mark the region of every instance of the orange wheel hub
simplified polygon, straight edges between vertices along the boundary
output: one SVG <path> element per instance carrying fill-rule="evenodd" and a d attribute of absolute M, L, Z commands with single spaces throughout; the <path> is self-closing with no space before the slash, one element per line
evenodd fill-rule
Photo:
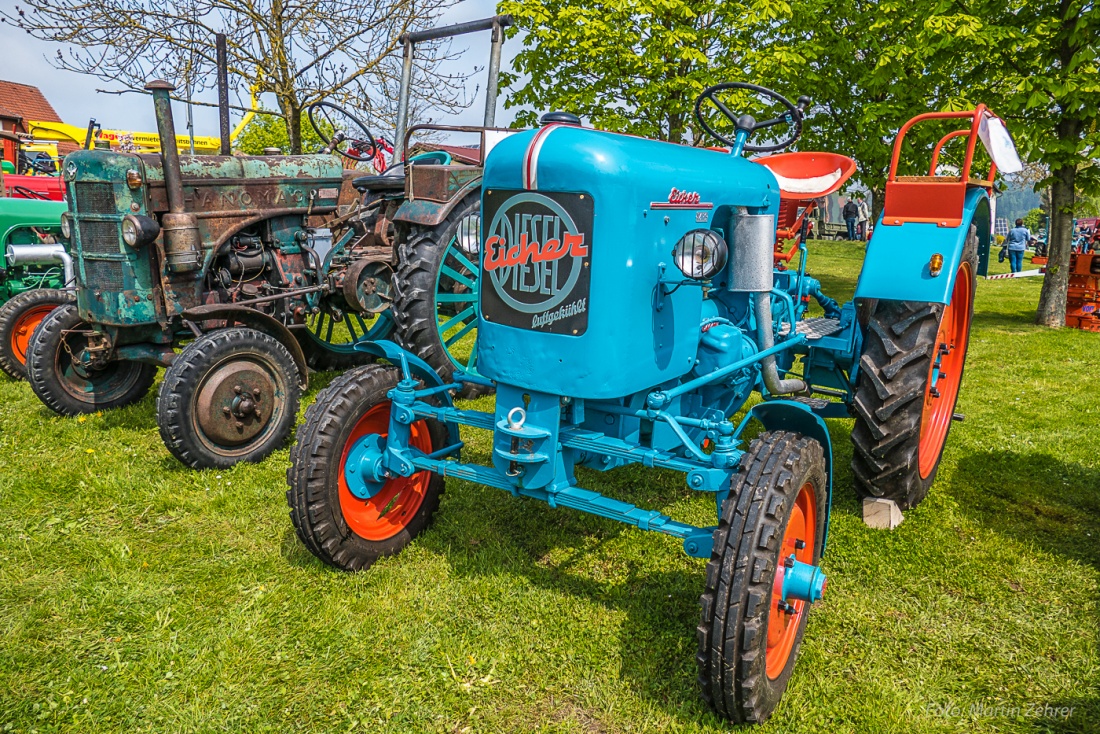
<path fill-rule="evenodd" d="M 407 477 L 397 476 L 386 481 L 382 489 L 369 499 L 361 499 L 352 494 L 345 479 L 344 470 L 349 453 L 358 440 L 367 435 L 376 434 L 384 438 L 387 434 L 390 422 L 390 403 L 386 401 L 371 408 L 357 422 L 343 448 L 338 468 L 339 501 L 342 514 L 350 529 L 365 540 L 382 541 L 395 536 L 408 525 L 423 502 L 431 477 L 430 472 L 422 471 Z M 412 424 L 410 445 L 425 453 L 431 453 L 431 440 L 427 423 L 423 420 Z"/>
<path fill-rule="evenodd" d="M 800 489 L 786 527 L 778 556 L 767 625 L 766 672 L 770 679 L 777 679 L 787 665 L 803 619 L 808 612 L 808 603 L 803 601 L 784 602 L 782 595 L 783 583 L 786 569 L 782 561 L 793 554 L 797 561 L 812 565 L 816 541 L 817 519 L 817 503 L 815 489 L 808 481 Z"/>
<path fill-rule="evenodd" d="M 36 328 L 54 308 L 52 304 L 37 306 L 21 314 L 16 320 L 9 339 L 12 352 L 19 363 L 25 365 L 30 340 Z"/>
<path fill-rule="evenodd" d="M 918 448 L 918 468 L 921 479 L 926 479 L 936 467 L 943 449 L 954 411 L 963 373 L 971 318 L 971 305 L 973 298 L 973 279 L 970 263 L 963 261 L 958 270 L 950 304 L 946 307 L 938 329 L 922 409 L 920 438 Z"/>

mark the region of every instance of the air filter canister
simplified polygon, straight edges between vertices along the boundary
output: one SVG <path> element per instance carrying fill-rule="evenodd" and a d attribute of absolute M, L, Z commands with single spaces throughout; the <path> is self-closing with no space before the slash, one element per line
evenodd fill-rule
<path fill-rule="evenodd" d="M 731 218 L 731 236 L 729 241 L 730 275 L 728 290 L 735 292 L 767 292 L 773 289 L 773 253 L 776 234 L 774 215 L 768 214 L 757 215 L 738 213 Z"/>

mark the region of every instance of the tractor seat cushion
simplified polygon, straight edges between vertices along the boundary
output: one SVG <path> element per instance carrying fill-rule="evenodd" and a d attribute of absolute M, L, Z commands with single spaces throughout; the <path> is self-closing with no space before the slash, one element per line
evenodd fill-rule
<path fill-rule="evenodd" d="M 848 157 L 833 153 L 811 152 L 794 152 L 777 154 L 753 160 L 770 169 L 777 180 L 782 198 L 800 200 L 812 199 L 827 195 L 839 189 L 854 173 L 856 169 L 855 161 Z"/>
<path fill-rule="evenodd" d="M 385 191 L 404 190 L 405 186 L 405 177 L 403 174 L 399 175 L 383 175 L 361 176 L 353 179 L 352 184 L 358 191 Z"/>

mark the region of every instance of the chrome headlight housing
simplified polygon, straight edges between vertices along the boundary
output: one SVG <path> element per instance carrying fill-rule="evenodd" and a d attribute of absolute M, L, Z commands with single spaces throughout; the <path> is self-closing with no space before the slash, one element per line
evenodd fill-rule
<path fill-rule="evenodd" d="M 717 232 L 707 229 L 696 229 L 688 232 L 678 241 L 672 253 L 675 264 L 685 276 L 695 279 L 709 279 L 719 273 L 727 263 L 728 249 L 726 242 Z"/>
<path fill-rule="evenodd" d="M 464 254 L 471 258 L 476 258 L 480 250 L 481 226 L 481 218 L 479 214 L 472 214 L 460 220 L 455 237 L 457 245 Z"/>
<path fill-rule="evenodd" d="M 67 240 L 71 239 L 72 233 L 72 216 L 68 211 L 61 213 L 60 224 L 60 230 L 63 237 Z"/>

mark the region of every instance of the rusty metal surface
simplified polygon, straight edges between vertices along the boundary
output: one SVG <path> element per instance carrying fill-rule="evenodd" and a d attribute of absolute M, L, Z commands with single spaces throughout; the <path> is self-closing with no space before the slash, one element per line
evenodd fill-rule
<path fill-rule="evenodd" d="M 193 418 L 201 432 L 218 444 L 235 447 L 248 442 L 265 431 L 274 413 L 279 390 L 275 378 L 263 367 L 256 363 L 234 360 L 218 365 L 199 387 Z"/>
<path fill-rule="evenodd" d="M 480 195 L 482 169 L 470 169 L 478 171 L 479 176 L 468 181 L 447 203 L 441 203 L 429 200 L 407 200 L 402 203 L 393 218 L 394 221 L 409 223 L 433 228 L 445 219 L 453 209 L 469 195 Z"/>
<path fill-rule="evenodd" d="M 406 178 L 407 199 L 411 201 L 426 200 L 439 203 L 447 203 L 456 197 L 471 181 L 481 178 L 483 169 L 478 167 L 455 165 L 436 165 L 417 164 L 408 167 Z"/>

